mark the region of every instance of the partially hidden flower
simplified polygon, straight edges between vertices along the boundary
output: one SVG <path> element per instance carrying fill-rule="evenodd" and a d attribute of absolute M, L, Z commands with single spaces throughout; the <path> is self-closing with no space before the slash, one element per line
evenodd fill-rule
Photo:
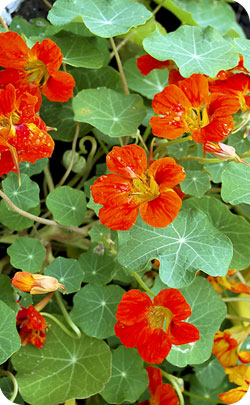
<path fill-rule="evenodd" d="M 20 161 L 28 161 L 33 163 L 38 159 L 51 156 L 54 148 L 54 142 L 50 135 L 46 132 L 47 126 L 35 112 L 35 105 L 38 99 L 28 93 L 23 93 L 18 96 L 14 87 L 12 84 L 8 84 L 4 90 L 0 90 L 0 176 L 11 171 L 18 171 Z"/>
<path fill-rule="evenodd" d="M 124 294 L 117 310 L 116 317 L 118 321 L 115 325 L 115 333 L 120 339 L 124 346 L 130 348 L 135 346 L 143 360 L 149 363 L 161 363 L 167 356 L 173 345 L 179 345 L 196 342 L 199 338 L 199 330 L 193 325 L 183 321 L 191 316 L 191 308 L 179 290 L 175 289 L 165 289 L 156 295 L 152 302 L 147 294 L 133 289 Z"/>
<path fill-rule="evenodd" d="M 161 61 L 156 59 L 150 55 L 146 54 L 137 58 L 137 66 L 140 71 L 140 73 L 144 75 L 148 75 L 152 70 L 157 69 L 168 69 L 169 74 L 168 81 L 169 84 L 177 84 L 179 80 L 183 80 L 184 79 L 179 72 L 179 70 L 175 63 L 171 60 L 167 60 Z"/>
<path fill-rule="evenodd" d="M 236 272 L 236 270 L 229 270 L 226 276 L 222 277 L 216 277 L 208 276 L 207 279 L 212 285 L 217 292 L 222 292 L 226 289 L 227 290 L 233 291 L 235 293 L 241 293 L 250 294 L 250 287 L 247 285 L 241 282 L 235 281 L 234 276 Z"/>
<path fill-rule="evenodd" d="M 165 87 L 163 91 L 155 95 L 152 104 L 154 111 L 161 116 L 153 116 L 150 121 L 153 134 L 159 137 L 170 139 L 175 139 L 186 133 L 190 133 L 195 142 L 204 144 L 208 141 L 219 142 L 231 133 L 234 127 L 232 115 L 231 114 L 235 113 L 239 110 L 240 106 L 238 99 L 234 96 L 231 97 L 219 94 L 209 94 L 208 80 L 203 74 L 194 74 L 189 78 L 178 82 L 178 84 L 171 84 Z"/>
<path fill-rule="evenodd" d="M 46 332 L 47 324 L 45 320 L 41 314 L 36 310 L 34 306 L 31 305 L 27 308 L 22 307 L 22 309 L 18 311 L 16 321 L 17 326 L 19 330 L 19 334 L 21 339 L 21 343 L 24 344 L 30 343 L 38 348 L 42 347 L 46 339 Z"/>
<path fill-rule="evenodd" d="M 218 144 L 211 142 L 207 141 L 204 145 L 203 150 L 212 154 L 216 157 L 222 160 L 227 161 L 227 160 L 234 161 L 240 163 L 244 163 L 248 165 L 250 165 L 245 161 L 243 160 L 237 155 L 234 147 L 220 142 Z"/>
<path fill-rule="evenodd" d="M 227 373 L 229 377 L 229 381 L 239 386 L 228 391 L 218 395 L 223 402 L 227 404 L 233 404 L 239 401 L 244 397 L 247 392 L 249 388 L 250 382 L 250 366 L 243 365 L 239 365 L 234 367 L 225 369 L 226 375 Z"/>
<path fill-rule="evenodd" d="M 148 366 L 146 369 L 148 374 L 149 382 L 149 386 L 150 396 L 149 400 L 144 401 L 139 403 L 138 405 L 178 405 L 179 401 L 175 391 L 171 385 L 166 383 L 162 383 L 162 377 L 161 370 L 152 366 Z"/>
<path fill-rule="evenodd" d="M 238 360 L 242 363 L 246 364 L 250 363 L 250 351 L 240 351 L 240 347 L 249 334 L 250 326 L 246 327 L 238 326 L 233 327 L 220 332 L 220 330 L 216 332 L 214 338 L 214 342 L 212 352 L 217 358 L 223 367 L 229 367 L 237 365 Z"/>
<path fill-rule="evenodd" d="M 156 227 L 165 227 L 175 219 L 181 207 L 182 200 L 173 189 L 173 187 L 183 181 L 185 177 L 184 169 L 180 166 L 171 158 L 164 158 L 154 161 L 147 169 L 147 159 L 145 151 L 140 147 L 136 145 L 128 145 L 123 147 L 114 147 L 112 151 L 108 154 L 106 160 L 109 171 L 115 173 L 104 175 L 97 179 L 91 187 L 92 196 L 95 202 L 103 205 L 99 212 L 99 217 L 101 222 L 110 229 L 119 230 L 127 230 L 131 228 L 136 221 L 139 211 L 143 220 L 150 225 Z"/>
<path fill-rule="evenodd" d="M 61 289 L 65 291 L 64 285 L 60 284 L 56 278 L 50 276 L 46 276 L 38 274 L 32 274 L 28 272 L 16 272 L 12 281 L 12 285 L 22 291 L 27 292 L 33 295 L 38 294 L 43 294 L 47 293 Z"/>
<path fill-rule="evenodd" d="M 75 82 L 71 74 L 59 71 L 62 62 L 63 56 L 59 47 L 51 39 L 44 39 L 41 43 L 37 42 L 30 50 L 25 42 L 19 34 L 10 31 L 0 34 L 0 66 L 7 69 L 0 72 L 0 84 L 7 81 L 9 76 L 9 82 L 13 83 L 18 88 L 24 82 L 31 83 L 37 86 L 48 99 L 52 101 L 59 101 L 64 102 L 69 100 L 73 93 L 73 89 Z"/>

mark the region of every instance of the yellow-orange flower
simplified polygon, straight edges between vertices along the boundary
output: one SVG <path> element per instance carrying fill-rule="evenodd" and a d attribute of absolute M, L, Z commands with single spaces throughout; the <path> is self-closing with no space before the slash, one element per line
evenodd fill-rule
<path fill-rule="evenodd" d="M 222 277 L 216 277 L 208 276 L 207 279 L 212 285 L 217 292 L 223 292 L 225 288 L 226 289 L 232 291 L 236 293 L 241 293 L 250 294 L 250 287 L 245 284 L 240 282 L 236 282 L 233 277 L 236 272 L 236 270 L 229 270 L 226 276 Z"/>
<path fill-rule="evenodd" d="M 65 291 L 64 285 L 60 284 L 57 279 L 53 277 L 36 274 L 32 274 L 28 272 L 17 272 L 12 280 L 12 284 L 20 290 L 25 292 L 29 292 L 33 295 L 38 294 L 43 294 L 61 289 Z"/>
<path fill-rule="evenodd" d="M 250 381 L 250 367 L 245 365 L 238 365 L 238 366 L 230 368 L 226 368 L 225 371 L 229 376 L 229 381 L 238 385 L 240 386 L 232 389 L 219 395 L 220 398 L 224 403 L 229 404 L 233 404 L 241 400 L 247 392 L 249 387 Z"/>

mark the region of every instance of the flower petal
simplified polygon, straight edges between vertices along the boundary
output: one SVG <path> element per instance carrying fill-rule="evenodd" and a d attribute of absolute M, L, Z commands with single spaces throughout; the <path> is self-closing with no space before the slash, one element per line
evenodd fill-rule
<path fill-rule="evenodd" d="M 72 97 L 73 93 L 73 89 L 75 85 L 75 82 L 73 77 L 71 74 L 59 71 L 51 75 L 43 87 L 42 90 L 43 95 L 47 97 L 50 101 L 65 102 L 66 102 Z"/>
<path fill-rule="evenodd" d="M 179 137 L 184 134 L 185 131 L 189 132 L 188 128 L 185 121 L 182 117 L 178 117 L 181 119 L 175 120 L 175 118 L 172 113 L 172 115 L 170 116 L 163 117 L 153 116 L 150 121 L 150 125 L 152 126 L 152 131 L 155 136 L 173 140 Z"/>
<path fill-rule="evenodd" d="M 154 305 L 161 306 L 163 306 L 169 309 L 173 314 L 173 321 L 179 321 L 184 320 L 191 316 L 192 313 L 190 305 L 187 302 L 185 298 L 179 290 L 172 288 L 168 289 L 161 290 L 154 298 L 153 301 Z"/>
<path fill-rule="evenodd" d="M 143 334 L 146 327 L 146 323 L 145 322 L 141 322 L 131 325 L 126 325 L 119 321 L 114 326 L 115 335 L 120 338 L 121 343 L 126 347 L 129 348 L 136 347 L 141 334 Z"/>
<path fill-rule="evenodd" d="M 152 163 L 148 171 L 148 175 L 152 175 L 157 184 L 161 186 L 161 191 L 165 188 L 171 188 L 180 183 L 185 179 L 185 175 L 184 168 L 176 163 L 174 159 L 168 157 L 166 158 L 158 159 Z"/>
<path fill-rule="evenodd" d="M 191 324 L 186 322 L 182 322 L 178 324 L 171 322 L 169 332 L 171 335 L 170 339 L 172 344 L 176 345 L 180 345 L 194 342 L 200 339 L 200 334 L 198 328 Z"/>
<path fill-rule="evenodd" d="M 152 366 L 148 366 L 146 370 L 148 374 L 149 380 L 149 390 L 151 394 L 151 395 L 155 395 L 156 391 L 158 386 L 162 384 L 162 377 L 161 370 L 157 368 Z"/>
<path fill-rule="evenodd" d="M 136 178 L 137 175 L 141 175 L 146 171 L 147 165 L 147 157 L 145 152 L 142 148 L 138 146 L 133 144 L 134 145 L 129 145 L 122 147 L 114 147 L 112 151 L 108 153 L 106 160 L 108 169 L 112 172 L 119 174 L 127 178 Z"/>
<path fill-rule="evenodd" d="M 202 105 L 206 105 L 209 92 L 208 85 L 208 81 L 206 77 L 204 75 L 200 74 L 194 74 L 188 78 L 178 82 L 178 86 L 182 91 L 190 102 L 194 108 L 198 108 Z"/>
<path fill-rule="evenodd" d="M 129 203 L 133 199 L 129 195 L 131 191 L 132 184 L 131 180 L 115 174 L 107 174 L 109 175 L 104 175 L 98 178 L 91 187 L 91 191 L 94 201 L 94 202 L 105 205 L 109 205 L 116 206 Z"/>
<path fill-rule="evenodd" d="M 7 68 L 11 68 L 16 69 L 23 67 L 27 61 L 29 57 L 29 49 L 20 35 L 11 31 L 0 34 L 0 66 Z"/>
<path fill-rule="evenodd" d="M 62 53 L 60 49 L 56 44 L 55 42 L 50 39 L 46 39 L 41 42 L 42 43 L 36 42 L 36 43 L 32 48 L 30 51 L 30 60 L 35 59 L 37 59 L 43 62 L 46 67 L 48 71 L 49 76 L 50 75 L 56 72 L 60 67 L 62 63 L 63 57 Z"/>
<path fill-rule="evenodd" d="M 117 308 L 116 318 L 123 323 L 127 325 L 131 325 L 142 321 L 146 319 L 149 311 L 152 306 L 152 302 L 148 295 L 145 293 L 135 289 L 132 289 L 123 295 L 120 303 Z"/>
<path fill-rule="evenodd" d="M 152 106 L 154 110 L 157 114 L 165 115 L 169 115 L 175 114 L 179 116 L 184 115 L 186 109 L 192 107 L 192 105 L 186 96 L 180 88 L 174 84 L 172 84 L 165 87 L 162 92 L 156 94 L 152 102 Z"/>
<path fill-rule="evenodd" d="M 139 209 L 137 205 L 127 203 L 127 204 L 122 205 L 114 207 L 115 206 L 110 206 L 104 207 L 99 210 L 99 218 L 102 224 L 104 224 L 107 228 L 115 230 L 127 230 L 131 228 L 135 223 L 139 213 Z"/>
<path fill-rule="evenodd" d="M 151 55 L 147 54 L 148 55 L 144 55 L 137 58 L 137 66 L 140 71 L 140 73 L 144 75 L 148 75 L 152 70 L 157 69 L 163 69 L 169 67 L 169 66 L 171 62 L 170 60 L 160 61 L 152 57 Z"/>
<path fill-rule="evenodd" d="M 162 362 L 167 356 L 171 348 L 171 344 L 167 334 L 163 330 L 159 328 L 155 328 L 145 327 L 143 331 L 137 340 L 137 348 L 138 352 L 143 359 L 145 361 L 149 363 L 156 364 L 162 363 Z"/>
<path fill-rule="evenodd" d="M 170 384 L 164 384 L 166 383 L 159 385 L 157 389 L 155 394 L 155 398 L 156 404 L 162 405 L 166 404 L 167 405 L 177 405 L 179 404 L 179 400 L 177 395 L 174 389 Z"/>

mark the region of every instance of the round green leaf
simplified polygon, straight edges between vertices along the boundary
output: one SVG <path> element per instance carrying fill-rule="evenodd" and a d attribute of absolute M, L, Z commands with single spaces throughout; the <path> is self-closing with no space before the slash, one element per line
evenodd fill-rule
<path fill-rule="evenodd" d="M 211 77 L 215 77 L 220 70 L 225 70 L 230 69 L 236 66 L 238 62 L 238 53 L 234 46 L 222 37 L 218 31 L 211 27 L 203 28 L 184 25 L 179 28 L 175 31 L 164 36 L 157 30 L 146 38 L 143 42 L 144 49 L 152 56 L 157 59 L 162 60 L 170 59 L 175 61 L 180 70 L 181 76 L 188 77 L 194 73 L 198 73 L 205 74 Z"/>
<path fill-rule="evenodd" d="M 6 195 L 10 198 L 12 202 L 20 208 L 26 210 L 30 208 L 35 207 L 40 203 L 39 192 L 39 188 L 37 183 L 33 181 L 25 174 L 21 174 L 21 185 L 19 185 L 17 173 L 10 172 L 5 180 L 2 182 L 3 186 L 3 190 Z"/>
<path fill-rule="evenodd" d="M 86 206 L 86 201 L 84 192 L 80 190 L 74 189 L 67 186 L 63 186 L 56 189 L 50 192 L 46 200 L 46 205 L 53 215 L 55 220 L 62 225 L 66 225 L 79 226 L 82 222 L 85 216 Z"/>
<path fill-rule="evenodd" d="M 223 200 L 230 203 L 234 205 L 244 203 L 250 204 L 250 167 L 245 164 L 239 164 L 235 162 L 230 162 L 227 166 L 222 174 L 222 186 L 221 195 Z"/>
<path fill-rule="evenodd" d="M 81 122 L 87 122 L 106 134 L 112 137 L 135 135 L 138 127 L 141 124 L 146 112 L 144 107 L 142 98 L 138 95 L 125 95 L 103 87 L 95 89 L 83 90 L 73 99 L 73 108 L 75 115 L 75 120 Z"/>
<path fill-rule="evenodd" d="M 228 163 L 228 161 L 223 161 L 216 163 L 212 164 L 208 163 L 209 164 L 204 165 L 204 169 L 210 174 L 213 182 L 216 183 L 221 183 L 221 177 L 224 170 Z M 213 158 L 213 156 L 209 154 L 208 155 L 207 157 L 209 157 Z"/>
<path fill-rule="evenodd" d="M 146 388 L 148 384 L 148 378 L 146 370 L 144 368 L 144 362 L 135 349 L 128 349 L 123 346 L 120 346 L 112 352 L 112 374 L 111 378 L 100 395 L 110 404 L 135 403 Z"/>
<path fill-rule="evenodd" d="M 0 223 L 13 230 L 19 231 L 30 227 L 33 225 L 34 221 L 31 220 L 11 210 L 10 210 L 8 206 L 4 200 L 3 200 L 1 201 L 0 202 Z M 36 206 L 38 207 L 31 208 L 27 210 L 26 211 L 34 215 L 39 215 L 40 211 L 40 205 Z"/>
<path fill-rule="evenodd" d="M 29 162 L 20 162 L 19 167 L 20 165 L 20 172 L 28 175 L 29 176 L 33 176 L 33 175 L 41 173 L 47 164 L 49 160 L 48 158 L 43 158 L 38 160 L 34 163 L 33 164 Z"/>
<path fill-rule="evenodd" d="M 205 173 L 201 171 L 191 170 L 187 170 L 186 172 L 186 176 L 185 180 L 181 183 L 181 189 L 184 193 L 199 197 L 203 196 L 206 191 L 210 188 L 210 183 L 209 176 Z"/>
<path fill-rule="evenodd" d="M 13 364 L 17 372 L 16 376 L 21 394 L 24 400 L 33 405 L 55 405 L 59 403 L 64 403 L 67 399 L 76 398 L 85 398 L 99 392 L 104 388 L 104 384 L 109 380 L 111 371 L 111 355 L 108 346 L 102 341 L 91 338 L 83 334 L 80 339 L 74 339 L 67 336 L 53 321 L 49 320 L 50 326 L 48 330 L 47 338 L 43 348 L 39 349 L 29 344 L 25 346 L 12 358 Z"/>
<path fill-rule="evenodd" d="M 16 312 L 14 311 L 7 305 L 2 301 L 0 301 L 0 364 L 4 363 L 8 358 L 20 348 L 21 344 L 20 338 L 16 328 Z"/>
<path fill-rule="evenodd" d="M 76 260 L 61 257 L 57 257 L 45 270 L 44 275 L 51 276 L 57 278 L 58 281 L 66 287 L 66 293 L 71 293 L 79 290 L 83 279 L 84 273 L 79 264 Z"/>
<path fill-rule="evenodd" d="M 118 71 L 113 68 L 109 66 L 105 66 L 99 69 L 70 69 L 68 70 L 73 76 L 76 82 L 75 88 L 74 88 L 77 93 L 84 89 L 101 87 L 104 86 L 111 89 L 119 91 L 120 89 L 122 92 L 122 84 L 121 77 Z"/>
<path fill-rule="evenodd" d="M 118 259 L 120 264 L 135 271 L 143 269 L 149 261 L 156 258 L 160 261 L 160 276 L 162 281 L 171 287 L 178 288 L 191 283 L 195 277 L 196 271 L 201 269 L 208 274 L 213 276 L 224 275 L 227 273 L 232 256 L 232 245 L 228 237 L 223 234 L 211 225 L 205 214 L 197 210 L 184 210 L 179 213 L 177 217 L 168 227 L 162 228 L 154 228 L 148 225 L 139 218 L 134 226 L 128 231 L 118 232 L 120 237 L 120 248 L 118 252 Z M 122 240 L 124 234 L 128 234 L 128 240 Z"/>
<path fill-rule="evenodd" d="M 26 271 L 26 272 L 35 273 L 41 270 L 42 267 L 42 263 L 46 253 L 46 250 L 39 240 L 33 238 L 25 237 L 19 237 L 9 248 L 8 246 L 7 252 L 10 257 L 10 261 L 13 267 Z"/>
<path fill-rule="evenodd" d="M 15 291 L 11 284 L 11 280 L 8 276 L 4 274 L 0 274 L 0 296 L 2 301 L 6 304 L 13 310 L 14 310 L 16 313 L 19 308 L 19 307 L 14 296 L 15 292 Z"/>
<path fill-rule="evenodd" d="M 204 386 L 212 389 L 218 387 L 222 382 L 225 377 L 225 372 L 224 368 L 220 363 L 216 357 L 212 356 L 213 357 L 206 362 L 200 365 L 195 366 L 194 370 L 197 378 L 200 383 Z"/>
<path fill-rule="evenodd" d="M 89 251 L 80 255 L 79 260 L 79 264 L 82 270 L 85 274 L 84 277 L 84 282 L 97 285 L 101 285 L 106 284 L 111 281 L 113 276 L 115 272 L 115 261 L 112 256 L 105 253 L 101 255 L 90 249 Z"/>
<path fill-rule="evenodd" d="M 125 292 L 121 287 L 115 285 L 103 286 L 86 285 L 79 292 L 75 294 L 73 301 L 74 301 L 74 307 L 70 314 L 72 319 L 87 335 L 102 339 L 114 335 L 114 326 L 117 320 L 116 320 L 115 316 L 117 309 L 117 305 L 120 303 L 122 296 Z"/>

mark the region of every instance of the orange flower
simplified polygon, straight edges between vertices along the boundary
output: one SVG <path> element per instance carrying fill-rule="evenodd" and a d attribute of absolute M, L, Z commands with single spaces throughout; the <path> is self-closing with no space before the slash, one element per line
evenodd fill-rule
<path fill-rule="evenodd" d="M 223 367 L 227 367 L 236 366 L 238 359 L 243 363 L 250 363 L 250 352 L 246 351 L 239 351 L 240 347 L 249 334 L 250 326 L 245 328 L 241 326 L 236 326 L 229 329 L 223 331 L 217 331 L 214 337 L 214 344 L 212 350 L 212 352 L 217 358 Z"/>
<path fill-rule="evenodd" d="M 17 314 L 16 322 L 19 329 L 19 334 L 21 339 L 21 343 L 24 344 L 30 343 L 38 348 L 42 347 L 46 338 L 46 333 L 47 323 L 43 317 L 32 305 L 27 308 L 22 307 L 22 308 Z"/>
<path fill-rule="evenodd" d="M 146 369 L 148 374 L 149 382 L 149 390 L 151 395 L 150 399 L 139 403 L 138 405 L 178 405 L 179 400 L 174 390 L 170 384 L 162 383 L 162 379 L 161 370 L 152 366 L 148 366 Z"/>
<path fill-rule="evenodd" d="M 140 71 L 140 73 L 144 75 L 148 75 L 152 70 L 157 69 L 163 69 L 167 68 L 169 72 L 169 76 L 168 81 L 169 84 L 177 84 L 179 80 L 183 80 L 184 79 L 180 74 L 178 69 L 175 63 L 171 60 L 160 61 L 147 54 L 137 58 L 137 66 Z"/>
<path fill-rule="evenodd" d="M 229 381 L 239 386 L 221 394 L 219 394 L 220 399 L 225 403 L 228 404 L 234 404 L 234 403 L 239 401 L 244 397 L 247 392 L 249 388 L 250 382 L 250 367 L 248 366 L 242 365 L 238 365 L 238 366 L 230 368 L 226 368 L 225 371 L 229 376 Z"/>
<path fill-rule="evenodd" d="M 207 279 L 212 285 L 214 287 L 215 291 L 221 292 L 225 291 L 222 289 L 226 289 L 232 291 L 236 293 L 241 293 L 250 294 L 250 287 L 240 282 L 236 282 L 232 277 L 236 271 L 237 270 L 229 270 L 226 276 L 222 277 L 216 277 L 208 276 Z"/>
<path fill-rule="evenodd" d="M 115 325 L 115 335 L 120 338 L 121 342 L 128 348 L 137 347 L 138 352 L 145 362 L 152 363 L 161 363 L 167 356 L 173 345 L 181 345 L 197 341 L 199 338 L 199 331 L 194 325 L 182 321 L 191 316 L 191 308 L 179 290 L 175 289 L 165 289 L 161 291 L 154 298 L 152 302 L 148 295 L 137 290 L 133 289 L 124 294 L 117 310 L 116 317 L 118 321 Z"/>
<path fill-rule="evenodd" d="M 8 84 L 5 90 L 0 90 L 0 161 L 1 165 L 0 172 L 0 176 L 7 173 L 11 170 L 18 171 L 20 161 L 28 161 L 33 163 L 38 159 L 45 157 L 50 157 L 54 148 L 54 142 L 51 137 L 46 131 L 46 125 L 39 116 L 35 114 L 35 107 L 37 98 L 27 93 L 21 93 L 18 98 L 13 84 Z"/>
<path fill-rule="evenodd" d="M 154 161 L 147 170 L 147 159 L 145 151 L 140 147 L 136 145 L 130 145 L 122 147 L 114 147 L 112 151 L 108 154 L 106 159 L 108 170 L 117 174 L 110 174 L 102 176 L 96 180 L 91 188 L 92 195 L 95 202 L 103 205 L 99 212 L 100 221 L 110 229 L 119 230 L 127 230 L 131 228 L 136 221 L 139 211 L 143 220 L 150 225 L 156 227 L 164 227 L 171 223 L 177 215 L 181 207 L 182 202 L 181 199 L 173 189 L 175 185 L 183 181 L 185 177 L 184 169 L 175 163 L 174 159 L 170 158 L 165 158 Z"/>
<path fill-rule="evenodd" d="M 152 105 L 155 112 L 161 116 L 153 116 L 150 121 L 154 135 L 170 139 L 176 139 L 186 132 L 191 134 L 194 141 L 203 144 L 209 141 L 213 141 L 218 142 L 231 133 L 234 128 L 232 114 L 237 112 L 240 107 L 238 100 L 234 97 L 226 97 L 222 95 L 216 94 L 209 95 L 208 80 L 204 75 L 198 74 L 194 74 L 189 78 L 178 82 L 178 85 L 172 84 L 168 85 L 163 91 L 155 95 Z"/>
<path fill-rule="evenodd" d="M 239 163 L 243 163 L 249 165 L 246 161 L 242 160 L 236 153 L 235 148 L 229 145 L 223 144 L 225 143 L 220 143 L 216 144 L 208 141 L 204 144 L 203 148 L 205 152 L 208 152 L 212 154 L 216 157 L 222 160 L 231 160 Z"/>
<path fill-rule="evenodd" d="M 3 80 L 6 84 L 7 77 L 18 89 L 24 81 L 34 84 L 39 87 L 47 98 L 52 101 L 59 101 L 64 102 L 69 100 L 73 93 L 73 89 L 75 82 L 72 76 L 68 73 L 58 71 L 62 62 L 63 56 L 59 47 L 51 39 L 44 39 L 41 43 L 37 42 L 30 50 L 19 34 L 10 31 L 0 34 L 0 66 L 7 68 L 3 73 Z M 1 82 L 1 73 L 0 75 L 0 84 Z"/>
<path fill-rule="evenodd" d="M 30 294 L 44 294 L 52 291 L 56 291 L 57 289 L 61 289 L 65 291 L 64 285 L 60 284 L 56 278 L 48 276 L 44 276 L 39 274 L 32 274 L 28 272 L 16 272 L 12 281 L 12 285 L 13 285 L 20 290 L 26 292 L 30 292 Z"/>

